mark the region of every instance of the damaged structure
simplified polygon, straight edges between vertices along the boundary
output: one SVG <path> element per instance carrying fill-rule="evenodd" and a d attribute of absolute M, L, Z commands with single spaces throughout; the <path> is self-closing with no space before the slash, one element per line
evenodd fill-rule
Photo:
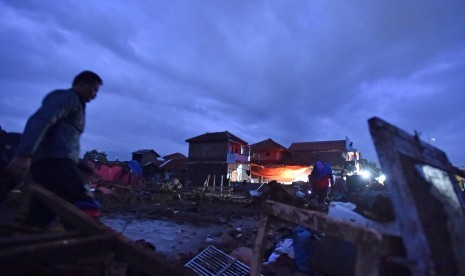
<path fill-rule="evenodd" d="M 464 174 L 451 166 L 445 153 L 420 139 L 418 135 L 412 135 L 378 118 L 371 118 L 368 123 L 382 168 L 387 177 L 383 190 L 385 197 L 377 197 L 377 202 L 371 202 L 373 209 L 385 215 L 382 222 L 374 222 L 350 213 L 351 204 L 343 204 L 334 200 L 330 204 L 329 213 L 313 210 L 304 204 L 304 199 L 287 192 L 290 185 L 279 185 L 276 180 L 263 185 L 271 191 L 257 210 L 263 211 L 257 229 L 250 267 L 210 246 L 182 268 L 173 266 L 153 251 L 145 251 L 119 233 L 87 217 L 73 206 L 40 187 L 29 184 L 29 189 L 38 196 L 66 223 L 74 226 L 76 230 L 57 233 L 37 233 L 21 227 L 19 232 L 15 226 L 3 225 L 0 240 L 0 271 L 10 274 L 21 273 L 43 274 L 52 271 L 57 274 L 88 274 L 107 275 L 120 268 L 123 276 L 129 271 L 138 275 L 207 275 L 211 271 L 220 272 L 214 275 L 260 275 L 263 271 L 266 240 L 269 234 L 269 228 L 274 220 L 283 220 L 296 226 L 294 233 L 294 252 L 299 269 L 304 268 L 328 275 L 465 275 L 465 266 L 461 265 L 465 257 L 465 238 L 461 232 L 465 229 Z M 310 163 L 314 160 L 325 159 L 334 164 L 335 170 L 348 170 L 357 169 L 357 161 L 360 157 L 349 140 L 329 141 L 326 145 L 310 143 L 295 143 L 287 148 L 269 139 L 250 146 L 244 141 L 228 132 L 222 132 L 199 136 L 186 140 L 190 143 L 189 158 L 178 155 L 164 157 L 156 168 L 165 168 L 171 177 L 176 174 L 175 170 L 168 169 L 168 164 L 175 164 L 176 160 L 184 160 L 191 183 L 202 182 L 205 186 L 205 181 L 217 177 L 216 183 L 241 176 L 245 180 L 254 175 L 251 164 L 258 164 L 264 168 L 272 168 L 280 163 L 283 167 L 299 165 L 300 159 Z M 321 234 L 326 245 L 310 252 L 303 245 L 315 233 Z M 364 193 L 363 189 L 353 189 L 349 193 Z M 363 203 L 362 197 L 358 197 L 357 208 Z M 238 274 L 225 274 L 233 269 Z M 392 213 L 381 210 L 387 206 Z M 196 217 L 187 212 L 186 217 Z M 273 189 L 281 194 L 272 194 Z M 173 216 L 179 215 L 174 210 Z M 321 155 L 325 150 L 327 155 Z"/>
<path fill-rule="evenodd" d="M 276 180 L 286 184 L 299 181 L 308 181 L 307 177 L 310 172 L 311 166 L 318 160 L 324 160 L 330 163 L 336 175 L 342 175 L 344 170 L 347 173 L 360 173 L 360 153 L 353 146 L 353 144 L 347 136 L 345 140 L 324 141 L 312 142 L 294 142 L 287 148 L 281 145 L 270 138 L 260 142 L 251 145 L 251 155 L 250 159 L 251 169 L 251 178 L 258 182 L 267 182 L 271 180 Z"/>
<path fill-rule="evenodd" d="M 320 272 L 336 275 L 345 274 L 366 275 L 465 275 L 465 267 L 462 263 L 465 258 L 465 238 L 462 232 L 465 226 L 465 208 L 463 191 L 457 181 L 456 171 L 450 164 L 445 153 L 420 140 L 418 135 L 409 135 L 404 131 L 376 117 L 369 120 L 369 126 L 382 168 L 388 179 L 386 184 L 395 214 L 394 222 L 399 232 L 385 232 L 335 217 L 270 200 L 265 201 L 267 206 L 262 216 L 257 234 L 254 252 L 254 260 L 251 270 L 251 275 L 259 275 L 263 260 L 263 244 L 270 218 L 277 218 L 301 225 L 330 237 L 352 244 L 355 248 L 355 258 L 352 271 L 338 272 L 339 261 L 333 258 L 338 247 L 332 247 L 333 252 L 323 262 L 332 262 L 334 265 L 320 266 Z M 310 255 L 307 263 L 312 263 Z"/>
<path fill-rule="evenodd" d="M 287 184 L 299 181 L 307 181 L 313 163 L 319 160 L 325 160 L 332 164 L 336 174 L 351 173 L 360 173 L 360 154 L 348 137 L 343 140 L 311 142 L 293 142 L 288 149 L 270 138 L 251 145 L 228 131 L 220 132 L 206 133 L 186 140 L 189 144 L 189 149 L 187 167 L 187 185 L 193 187 L 203 185 L 207 177 L 211 183 L 240 182 L 244 181 L 258 183 L 268 182 L 274 180 Z"/>

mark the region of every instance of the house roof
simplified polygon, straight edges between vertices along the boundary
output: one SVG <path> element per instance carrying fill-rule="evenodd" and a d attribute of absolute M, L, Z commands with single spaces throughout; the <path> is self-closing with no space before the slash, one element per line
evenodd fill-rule
<path fill-rule="evenodd" d="M 144 167 L 149 166 L 153 166 L 158 167 L 165 162 L 161 160 L 153 160 L 155 161 L 150 161 L 144 164 L 141 165 Z"/>
<path fill-rule="evenodd" d="M 342 153 L 339 151 L 331 151 L 327 152 L 321 151 L 317 152 L 299 152 L 286 157 L 280 162 L 284 165 L 308 165 L 308 166 L 312 165 L 317 161 L 325 161 L 330 163 L 334 167 L 341 166 L 341 168 L 344 164 L 345 159 L 342 157 Z"/>
<path fill-rule="evenodd" d="M 173 169 L 186 169 L 187 167 L 187 159 L 170 159 L 166 161 L 163 164 L 159 165 L 160 168 L 172 170 Z"/>
<path fill-rule="evenodd" d="M 143 155 L 147 153 L 152 152 L 158 157 L 160 157 L 160 155 L 158 153 L 151 149 L 142 149 L 132 152 L 132 154 Z"/>
<path fill-rule="evenodd" d="M 184 159 L 188 158 L 184 155 L 178 152 L 176 153 L 174 153 L 169 155 L 163 156 L 164 161 L 165 160 L 174 159 Z"/>
<path fill-rule="evenodd" d="M 305 151 L 322 151 L 343 150 L 347 150 L 346 145 L 346 140 L 336 140 L 334 141 L 329 141 L 307 142 L 298 142 L 292 143 L 290 147 L 289 146 L 289 150 L 294 152 Z"/>
<path fill-rule="evenodd" d="M 253 153 L 253 151 L 270 150 L 279 150 L 288 152 L 289 151 L 287 148 L 276 142 L 270 138 L 267 139 L 262 141 L 251 145 L 251 149 Z"/>
<path fill-rule="evenodd" d="M 222 131 L 224 132 L 219 132 L 207 133 L 185 140 L 186 142 L 191 143 L 216 142 L 217 141 L 232 141 L 241 143 L 247 145 L 248 143 L 227 131 Z"/>

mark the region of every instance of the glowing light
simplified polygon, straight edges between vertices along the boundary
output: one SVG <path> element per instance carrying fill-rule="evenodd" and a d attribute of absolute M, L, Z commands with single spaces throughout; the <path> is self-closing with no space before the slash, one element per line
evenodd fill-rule
<path fill-rule="evenodd" d="M 368 179 L 370 176 L 370 172 L 368 171 L 361 171 L 361 174 L 363 178 Z"/>
<path fill-rule="evenodd" d="M 386 181 L 386 176 L 384 175 L 380 175 L 377 179 L 378 182 L 383 183 L 384 183 L 385 179 Z"/>

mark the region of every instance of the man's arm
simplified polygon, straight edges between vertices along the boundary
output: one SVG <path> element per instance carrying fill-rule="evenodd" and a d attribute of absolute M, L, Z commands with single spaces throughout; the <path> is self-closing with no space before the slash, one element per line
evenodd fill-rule
<path fill-rule="evenodd" d="M 61 91 L 55 91 L 48 95 L 44 100 L 41 107 L 29 118 L 17 149 L 16 155 L 5 168 L 6 171 L 11 174 L 17 176 L 23 176 L 28 172 L 31 165 L 33 155 L 39 146 L 48 129 L 69 112 L 72 108 L 74 94 Z"/>
<path fill-rule="evenodd" d="M 27 156 L 31 157 L 36 151 L 49 128 L 62 118 L 67 115 L 70 110 L 72 109 L 76 99 L 74 93 L 69 93 L 66 91 L 54 91 L 48 95 L 44 100 L 41 107 L 28 119 L 25 129 L 17 149 L 17 156 Z"/>

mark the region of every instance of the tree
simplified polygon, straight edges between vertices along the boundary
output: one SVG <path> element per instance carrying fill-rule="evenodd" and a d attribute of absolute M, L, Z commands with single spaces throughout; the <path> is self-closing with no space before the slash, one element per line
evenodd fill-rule
<path fill-rule="evenodd" d="M 94 150 L 88 151 L 84 154 L 84 159 L 89 160 L 103 162 L 109 161 L 107 159 L 107 155 L 104 151 L 98 152 L 95 148 Z"/>

